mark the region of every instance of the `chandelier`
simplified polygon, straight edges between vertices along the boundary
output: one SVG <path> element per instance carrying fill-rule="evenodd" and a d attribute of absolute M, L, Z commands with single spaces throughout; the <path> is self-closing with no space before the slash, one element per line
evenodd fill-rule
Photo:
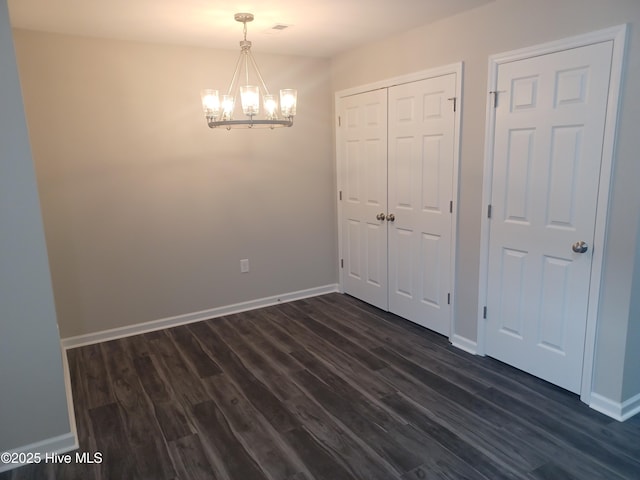
<path fill-rule="evenodd" d="M 201 100 L 207 123 L 210 128 L 224 127 L 228 130 L 232 128 L 262 128 L 291 127 L 296 113 L 297 91 L 292 89 L 282 89 L 279 93 L 280 109 L 278 113 L 278 99 L 270 93 L 263 79 L 259 69 L 251 53 L 252 42 L 247 41 L 247 23 L 253 21 L 254 15 L 250 13 L 237 13 L 234 17 L 236 21 L 243 23 L 244 39 L 239 42 L 241 49 L 227 93 L 220 95 L 218 90 L 206 89 L 201 92 Z M 234 119 L 234 111 L 239 97 L 244 119 Z M 258 84 L 251 84 L 252 79 L 249 74 L 249 67 L 253 68 Z M 262 97 L 263 116 L 259 118 L 260 112 L 260 97 Z"/>

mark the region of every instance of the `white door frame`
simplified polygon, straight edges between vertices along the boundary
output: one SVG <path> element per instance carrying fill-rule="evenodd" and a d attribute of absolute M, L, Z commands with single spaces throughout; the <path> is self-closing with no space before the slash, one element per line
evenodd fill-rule
<path fill-rule="evenodd" d="M 345 165 L 340 153 L 341 130 L 338 126 L 338 104 L 340 99 L 346 97 L 370 91 L 450 74 L 456 74 L 455 98 L 456 108 L 454 115 L 455 120 L 454 143 L 453 188 L 452 192 L 453 202 L 452 222 L 451 278 L 452 297 L 450 313 L 451 335 L 456 331 L 455 324 L 455 294 L 454 290 L 455 282 L 455 268 L 457 253 L 457 224 L 459 173 L 460 149 L 460 132 L 462 101 L 463 61 L 447 65 L 387 79 L 335 92 L 334 109 L 336 120 L 336 136 L 335 141 L 336 171 L 338 223 L 338 237 L 339 259 L 344 258 L 342 240 L 343 236 L 342 225 L 343 217 L 342 206 L 339 196 L 345 189 L 343 183 Z M 344 294 L 344 269 L 339 267 L 339 291 Z"/>
<path fill-rule="evenodd" d="M 557 41 L 495 55 L 489 56 L 488 87 L 489 92 L 496 91 L 498 68 L 501 64 L 588 45 L 605 41 L 613 41 L 613 51 L 603 146 L 594 241 L 598 248 L 593 249 L 592 274 L 589 295 L 581 391 L 581 400 L 589 405 L 591 397 L 593 365 L 598 317 L 598 308 L 602 279 L 603 253 L 605 249 L 607 220 L 611 185 L 622 72 L 627 25 L 620 25 L 606 29 Z M 484 309 L 487 303 L 489 259 L 489 243 L 490 225 L 486 210 L 491 201 L 493 168 L 493 145 L 495 121 L 494 94 L 488 94 L 487 99 L 482 207 L 480 265 L 477 343 L 477 353 L 484 356 L 486 352 Z"/>

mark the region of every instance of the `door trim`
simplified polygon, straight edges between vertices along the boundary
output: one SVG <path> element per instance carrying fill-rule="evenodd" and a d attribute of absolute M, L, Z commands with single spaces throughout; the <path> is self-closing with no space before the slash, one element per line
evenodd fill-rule
<path fill-rule="evenodd" d="M 592 267 L 592 280 L 590 284 L 580 400 L 589 405 L 591 398 L 594 354 L 599 311 L 598 307 L 602 280 L 603 254 L 606 242 L 606 231 L 616 137 L 616 126 L 618 115 L 627 24 L 613 27 L 569 38 L 490 56 L 488 71 L 488 91 L 496 90 L 498 69 L 501 64 L 607 41 L 613 41 L 613 50 L 603 145 L 594 240 L 594 244 L 603 246 L 593 250 Z M 486 117 L 481 230 L 479 289 L 477 316 L 477 354 L 486 355 L 484 307 L 487 303 L 490 223 L 485 211 L 491 200 L 493 168 L 493 147 L 495 119 L 495 110 L 493 106 L 493 95 L 487 93 Z"/>
<path fill-rule="evenodd" d="M 337 91 L 334 96 L 335 140 L 336 176 L 336 193 L 338 228 L 338 249 L 339 291 L 344 294 L 344 271 L 340 264 L 340 259 L 344 258 L 342 242 L 343 235 L 342 226 L 343 217 L 341 203 L 339 196 L 340 191 L 344 191 L 343 179 L 344 175 L 344 162 L 340 154 L 341 130 L 338 126 L 338 107 L 340 99 L 353 95 L 413 82 L 450 74 L 455 74 L 456 82 L 455 90 L 456 104 L 454 133 L 453 174 L 452 196 L 454 201 L 452 216 L 451 259 L 450 268 L 451 288 L 450 331 L 450 340 L 455 332 L 455 308 L 456 304 L 455 287 L 456 283 L 457 231 L 459 196 L 458 191 L 461 135 L 461 121 L 463 81 L 463 61 L 386 79 L 372 83 Z"/>

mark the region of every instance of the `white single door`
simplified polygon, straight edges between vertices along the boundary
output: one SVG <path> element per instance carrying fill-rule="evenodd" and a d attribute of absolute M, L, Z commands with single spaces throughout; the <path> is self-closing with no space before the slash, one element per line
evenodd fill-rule
<path fill-rule="evenodd" d="M 604 42 L 503 64 L 498 68 L 489 248 L 486 341 L 487 354 L 576 393 L 580 392 L 592 256 L 592 251 L 603 247 L 593 244 L 603 140 L 613 42 Z"/>
<path fill-rule="evenodd" d="M 341 159 L 343 184 L 342 197 L 342 235 L 343 287 L 345 292 L 383 309 L 388 310 L 387 251 L 387 227 L 386 223 L 387 201 L 387 93 L 386 88 L 339 99 L 338 110 L 342 125 L 338 130 L 339 155 Z"/>
<path fill-rule="evenodd" d="M 391 87 L 389 91 L 389 143 L 388 148 L 389 220 L 389 310 L 401 316 L 446 336 L 450 335 L 450 315 L 452 232 L 452 218 L 451 207 L 453 198 L 454 132 L 455 123 L 453 99 L 457 82 L 454 73 L 433 78 Z"/>

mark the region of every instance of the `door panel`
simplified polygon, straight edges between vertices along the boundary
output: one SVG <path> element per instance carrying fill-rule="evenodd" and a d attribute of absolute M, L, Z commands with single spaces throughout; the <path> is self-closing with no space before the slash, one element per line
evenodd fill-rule
<path fill-rule="evenodd" d="M 385 90 L 375 91 L 340 99 L 338 110 L 345 123 L 340 131 L 341 137 L 339 143 L 340 153 L 344 167 L 342 212 L 343 220 L 343 285 L 346 292 L 382 309 L 388 310 L 387 253 L 387 228 L 386 221 L 377 219 L 378 214 L 387 212 L 387 95 Z"/>
<path fill-rule="evenodd" d="M 450 332 L 450 306 L 448 302 L 451 281 L 450 274 L 452 231 L 450 207 L 453 187 L 454 135 L 455 118 L 450 98 L 455 96 L 455 74 L 433 78 L 389 88 L 389 143 L 388 147 L 389 195 L 389 212 L 395 215 L 395 220 L 389 223 L 389 307 L 390 311 L 447 336 Z"/>
<path fill-rule="evenodd" d="M 612 41 L 501 64 L 498 70 L 498 103 L 496 108 L 489 250 L 486 345 L 488 354 L 574 392 L 580 391 L 592 253 L 595 227 L 598 188 L 612 51 Z M 584 240 L 590 247 L 584 254 L 572 251 L 572 243 Z"/>

